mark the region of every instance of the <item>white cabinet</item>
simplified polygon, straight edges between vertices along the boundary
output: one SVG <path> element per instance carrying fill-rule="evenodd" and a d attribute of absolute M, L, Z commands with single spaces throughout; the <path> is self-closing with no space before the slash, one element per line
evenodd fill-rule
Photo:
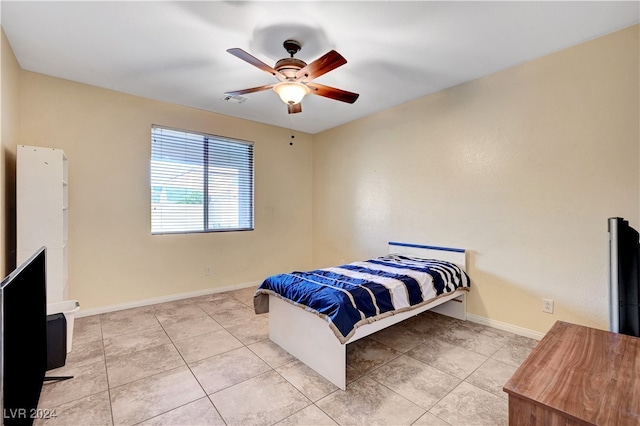
<path fill-rule="evenodd" d="M 17 264 L 19 265 L 40 247 L 46 246 L 47 290 L 47 303 L 53 303 L 68 299 L 68 168 L 67 159 L 64 152 L 58 149 L 19 145 L 17 149 L 16 184 Z"/>

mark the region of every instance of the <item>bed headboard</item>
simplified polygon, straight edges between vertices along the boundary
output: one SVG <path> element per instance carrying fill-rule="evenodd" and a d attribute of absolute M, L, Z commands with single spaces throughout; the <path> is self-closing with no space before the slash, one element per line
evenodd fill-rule
<path fill-rule="evenodd" d="M 446 261 L 453 263 L 457 265 L 466 271 L 466 256 L 465 249 L 422 245 L 390 241 L 388 244 L 389 246 L 389 254 L 399 254 L 424 258 L 429 259 L 434 259 Z"/>

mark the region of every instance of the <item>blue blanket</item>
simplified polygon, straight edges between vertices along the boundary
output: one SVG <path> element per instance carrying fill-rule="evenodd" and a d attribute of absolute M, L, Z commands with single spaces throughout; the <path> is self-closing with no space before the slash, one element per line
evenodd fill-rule
<path fill-rule="evenodd" d="M 274 295 L 314 313 L 326 319 L 341 342 L 348 340 L 359 325 L 371 322 L 399 311 L 403 311 L 423 305 L 444 294 L 452 292 L 460 288 L 470 288 L 470 278 L 458 265 L 443 261 L 396 255 L 390 255 L 382 257 L 335 267 L 303 272 L 294 272 L 270 276 L 259 286 L 254 297 L 255 313 L 268 313 L 268 295 Z"/>

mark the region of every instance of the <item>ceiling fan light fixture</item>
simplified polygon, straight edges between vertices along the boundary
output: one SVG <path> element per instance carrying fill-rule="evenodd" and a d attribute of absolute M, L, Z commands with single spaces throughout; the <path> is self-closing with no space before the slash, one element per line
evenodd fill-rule
<path fill-rule="evenodd" d="M 297 104 L 301 102 L 305 95 L 309 94 L 310 90 L 306 85 L 300 83 L 294 82 L 286 82 L 281 82 L 275 85 L 273 89 L 280 97 L 282 101 L 286 104 L 292 105 Z"/>

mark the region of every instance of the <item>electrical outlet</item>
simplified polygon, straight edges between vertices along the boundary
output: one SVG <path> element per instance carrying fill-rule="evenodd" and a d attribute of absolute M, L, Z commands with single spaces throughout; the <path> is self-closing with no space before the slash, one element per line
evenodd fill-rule
<path fill-rule="evenodd" d="M 210 266 L 206 266 L 204 270 L 204 275 L 206 276 L 210 276 L 212 272 L 211 268 Z"/>
<path fill-rule="evenodd" d="M 552 314 L 554 311 L 554 301 L 550 299 L 543 299 L 543 306 L 542 308 L 543 312 Z"/>

